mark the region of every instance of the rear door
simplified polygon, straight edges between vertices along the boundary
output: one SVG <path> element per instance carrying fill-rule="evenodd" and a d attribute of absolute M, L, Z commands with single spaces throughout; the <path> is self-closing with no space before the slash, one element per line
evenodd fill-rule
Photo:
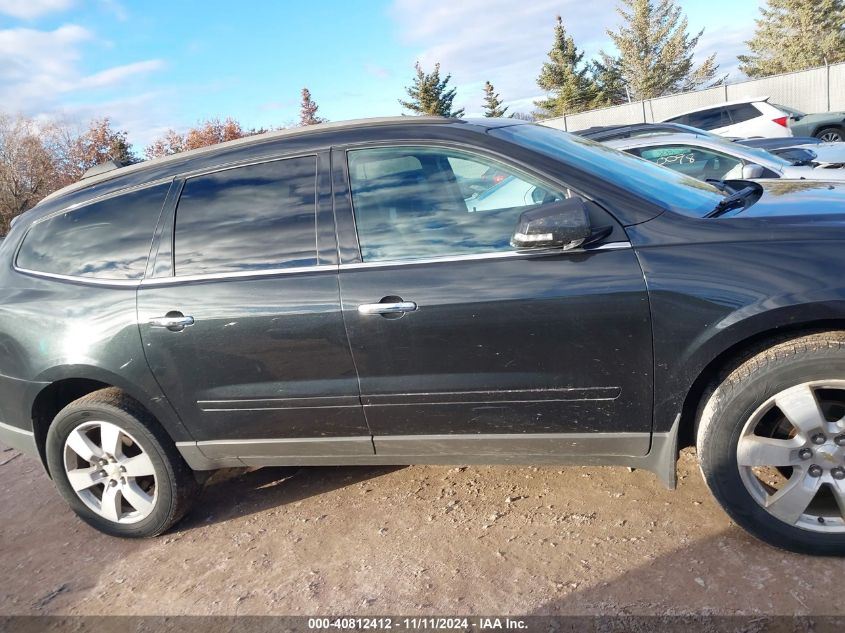
<path fill-rule="evenodd" d="M 730 137 L 745 138 L 765 135 L 769 125 L 772 121 L 766 120 L 760 111 L 750 103 L 743 103 L 726 106 L 725 110 L 730 120 L 730 125 L 722 129 L 719 133 L 725 136 Z"/>
<path fill-rule="evenodd" d="M 358 385 L 341 315 L 337 273 L 337 260 L 330 194 L 329 154 L 297 156 L 219 170 L 186 178 L 166 224 L 156 258 L 138 294 L 138 316 L 147 359 L 162 388 L 209 458 L 238 456 L 248 463 L 272 462 L 272 458 L 372 454 L 372 446 L 358 396 Z"/>
<path fill-rule="evenodd" d="M 340 236 L 354 240 L 343 245 L 340 279 L 344 315 L 361 386 L 361 398 L 378 454 L 437 460 L 449 455 L 576 455 L 580 454 L 641 455 L 648 451 L 651 425 L 652 353 L 648 301 L 642 272 L 622 229 L 597 205 L 591 204 L 594 225 L 610 230 L 604 242 L 579 251 L 514 251 L 509 241 L 521 212 L 571 195 L 566 188 L 474 151 L 426 145 L 365 148 L 336 153 L 336 208 Z"/>

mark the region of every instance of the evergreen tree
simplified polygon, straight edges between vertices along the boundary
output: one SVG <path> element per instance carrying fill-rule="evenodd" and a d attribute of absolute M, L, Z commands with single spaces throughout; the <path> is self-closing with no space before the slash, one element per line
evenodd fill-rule
<path fill-rule="evenodd" d="M 461 117 L 464 113 L 463 107 L 453 111 L 452 107 L 456 92 L 455 88 L 446 89 L 452 76 L 448 74 L 442 79 L 440 75 L 440 63 L 435 64 L 433 72 L 429 73 L 425 72 L 418 61 L 415 66 L 416 73 L 412 85 L 406 88 L 409 101 L 399 100 L 400 105 L 414 114 L 419 115 L 437 115 L 447 117 Z"/>
<path fill-rule="evenodd" d="M 503 107 L 502 103 L 499 98 L 499 94 L 495 93 L 493 85 L 488 80 L 484 86 L 484 117 L 504 117 L 509 107 Z"/>
<path fill-rule="evenodd" d="M 606 31 L 619 51 L 619 57 L 614 59 L 619 75 L 634 99 L 646 99 L 698 88 L 710 84 L 721 83 L 715 80 L 718 67 L 713 54 L 696 68 L 693 63 L 693 53 L 704 30 L 691 37 L 688 32 L 688 21 L 674 0 L 621 0 L 622 5 L 616 9 L 625 22 L 617 31 Z M 610 58 L 603 53 L 603 58 Z"/>
<path fill-rule="evenodd" d="M 544 63 L 537 81 L 538 85 L 548 93 L 548 97 L 534 103 L 540 108 L 537 114 L 539 118 L 557 117 L 582 111 L 591 107 L 597 95 L 596 87 L 589 76 L 587 66 L 582 64 L 584 53 L 577 48 L 572 37 L 567 35 L 560 15 L 557 15 L 554 31 L 554 43 L 548 54 L 549 60 Z"/>
<path fill-rule="evenodd" d="M 591 63 L 591 74 L 595 83 L 597 93 L 593 103 L 593 107 L 606 107 L 618 105 L 629 102 L 629 96 L 622 76 L 619 61 L 604 53 L 600 53 L 600 58 Z"/>
<path fill-rule="evenodd" d="M 326 122 L 326 119 L 317 116 L 318 106 L 313 100 L 310 92 L 308 88 L 304 87 L 301 92 L 300 126 L 314 125 L 315 124 Z"/>
<path fill-rule="evenodd" d="M 750 55 L 739 55 L 740 70 L 751 77 L 762 77 L 785 72 L 798 71 L 813 67 L 845 60 L 845 0 L 768 0 L 767 6 L 761 8 L 761 17 L 756 20 L 757 26 L 754 37 L 747 43 L 751 51 Z"/>

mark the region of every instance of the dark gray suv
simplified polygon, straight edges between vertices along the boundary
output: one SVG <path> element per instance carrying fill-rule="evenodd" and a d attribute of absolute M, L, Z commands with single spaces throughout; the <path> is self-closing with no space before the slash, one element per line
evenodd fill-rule
<path fill-rule="evenodd" d="M 845 553 L 845 195 L 842 186 L 816 182 L 700 182 L 576 136 L 515 120 L 471 121 L 406 117 L 272 133 L 124 168 L 105 168 L 48 198 L 17 221 L 0 247 L 0 440 L 40 457 L 64 498 L 84 521 L 111 535 L 148 536 L 164 532 L 187 511 L 205 471 L 228 466 L 362 464 L 575 463 L 624 465 L 652 470 L 671 487 L 679 447 L 697 445 L 705 480 L 730 515 L 742 526 L 772 544 L 802 552 Z"/>

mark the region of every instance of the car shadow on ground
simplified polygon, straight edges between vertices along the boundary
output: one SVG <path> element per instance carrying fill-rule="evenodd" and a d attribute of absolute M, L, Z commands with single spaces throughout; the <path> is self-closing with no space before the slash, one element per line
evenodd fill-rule
<path fill-rule="evenodd" d="M 528 614 L 534 616 L 567 616 L 555 623 L 555 633 L 606 631 L 681 633 L 693 631 L 744 633 L 815 633 L 841 631 L 845 623 L 845 609 L 841 605 L 837 580 L 845 570 L 845 562 L 841 558 L 800 555 L 773 548 L 755 539 L 737 526 L 733 526 L 709 537 L 681 542 L 675 548 L 657 555 L 644 553 L 642 561 L 614 577 L 598 582 L 581 582 L 577 564 L 571 576 L 554 584 L 559 597 L 548 601 Z M 580 568 L 588 572 L 591 565 L 606 567 L 607 563 L 582 559 Z M 815 576 L 808 570 L 820 570 Z"/>
<path fill-rule="evenodd" d="M 228 469 L 215 472 L 205 484 L 200 497 L 189 515 L 177 525 L 173 532 L 181 532 L 212 524 L 250 515 L 297 502 L 350 486 L 394 472 L 408 466 L 348 466 L 328 467 L 318 466 L 314 467 L 269 467 L 257 469 Z"/>

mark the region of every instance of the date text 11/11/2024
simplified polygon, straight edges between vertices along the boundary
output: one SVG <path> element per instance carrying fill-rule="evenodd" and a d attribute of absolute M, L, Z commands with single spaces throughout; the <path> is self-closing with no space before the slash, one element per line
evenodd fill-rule
<path fill-rule="evenodd" d="M 341 617 L 327 618 L 309 618 L 307 623 L 310 630 L 344 629 L 403 630 L 460 630 L 464 631 L 472 629 L 485 630 L 524 630 L 529 627 L 525 620 L 506 617 L 479 617 L 475 618 L 457 617 L 400 617 L 396 618 L 386 617 Z"/>

